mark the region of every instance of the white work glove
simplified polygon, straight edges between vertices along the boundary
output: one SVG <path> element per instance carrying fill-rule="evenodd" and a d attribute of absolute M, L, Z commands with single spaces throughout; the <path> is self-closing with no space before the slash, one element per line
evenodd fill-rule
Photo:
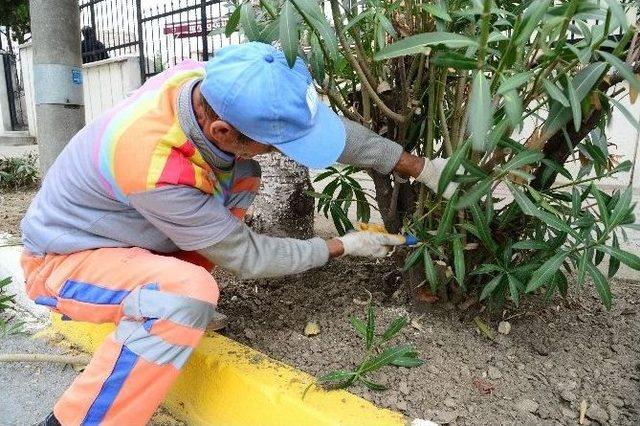
<path fill-rule="evenodd" d="M 430 160 L 425 158 L 425 163 L 423 169 L 416 180 L 424 184 L 434 192 L 437 193 L 440 177 L 448 160 L 443 158 L 437 158 Z M 448 185 L 442 195 L 445 199 L 450 199 L 453 195 L 459 184 L 452 181 Z M 459 174 L 463 172 L 463 168 L 461 165 L 455 173 Z"/>
<path fill-rule="evenodd" d="M 337 238 L 342 242 L 344 249 L 343 255 L 374 257 L 384 257 L 392 248 L 392 246 L 404 244 L 406 239 L 403 235 L 381 233 L 368 231 L 359 231 L 357 232 L 352 232 Z"/>

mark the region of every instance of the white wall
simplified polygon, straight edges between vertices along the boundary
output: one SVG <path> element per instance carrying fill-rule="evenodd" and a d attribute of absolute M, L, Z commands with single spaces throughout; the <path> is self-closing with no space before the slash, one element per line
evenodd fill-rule
<path fill-rule="evenodd" d="M 138 55 L 127 55 L 94 62 L 83 65 L 83 86 L 85 113 L 85 121 L 89 122 L 99 115 L 126 97 L 129 92 L 138 88 L 141 84 L 139 61 Z M 25 95 L 27 107 L 27 115 L 30 136 L 37 136 L 37 125 L 35 115 L 35 104 L 34 99 L 32 49 L 31 42 L 20 46 L 21 65 L 25 88 Z"/>

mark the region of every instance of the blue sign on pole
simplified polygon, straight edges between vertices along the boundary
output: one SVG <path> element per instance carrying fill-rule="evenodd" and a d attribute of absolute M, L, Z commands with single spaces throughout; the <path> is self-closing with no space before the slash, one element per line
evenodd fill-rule
<path fill-rule="evenodd" d="M 81 70 L 77 68 L 73 68 L 72 71 L 72 82 L 75 84 L 82 84 L 82 75 Z"/>

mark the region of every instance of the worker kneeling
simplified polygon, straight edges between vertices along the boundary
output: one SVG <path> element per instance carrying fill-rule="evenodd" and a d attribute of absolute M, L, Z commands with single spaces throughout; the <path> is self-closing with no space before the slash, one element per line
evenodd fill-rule
<path fill-rule="evenodd" d="M 445 164 L 404 153 L 401 146 L 333 113 L 317 96 L 310 74 L 300 58 L 291 69 L 282 53 L 269 45 L 254 42 L 222 49 L 209 62 L 186 61 L 150 79 L 132 95 L 87 125 L 72 139 L 49 170 L 22 223 L 25 250 L 22 259 L 28 294 L 33 300 L 73 320 L 117 324 L 117 328 L 100 347 L 88 366 L 59 400 L 43 425 L 145 425 L 185 364 L 215 312 L 220 291 L 210 272 L 214 264 L 247 278 L 272 277 L 299 273 L 325 264 L 329 258 L 343 255 L 383 257 L 393 245 L 404 244 L 404 237 L 363 231 L 328 240 L 279 238 L 256 234 L 242 220 L 260 186 L 260 168 L 251 157 L 277 150 L 309 168 L 323 168 L 337 161 L 388 174 L 393 171 L 413 177 L 434 189 Z"/>

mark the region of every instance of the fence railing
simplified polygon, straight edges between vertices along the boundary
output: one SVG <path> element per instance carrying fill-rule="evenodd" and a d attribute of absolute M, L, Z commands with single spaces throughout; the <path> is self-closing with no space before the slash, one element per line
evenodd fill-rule
<path fill-rule="evenodd" d="M 241 42 L 239 34 L 235 34 L 229 39 L 222 34 L 209 34 L 214 29 L 224 27 L 228 19 L 230 4 L 219 0 L 166 0 L 162 1 L 138 0 L 79 0 L 81 26 L 94 28 L 96 42 L 84 44 L 83 56 L 86 62 L 102 58 L 101 51 L 110 57 L 134 53 L 139 55 L 141 75 L 143 81 L 147 78 L 187 58 L 206 60 L 219 48 L 225 45 Z"/>

